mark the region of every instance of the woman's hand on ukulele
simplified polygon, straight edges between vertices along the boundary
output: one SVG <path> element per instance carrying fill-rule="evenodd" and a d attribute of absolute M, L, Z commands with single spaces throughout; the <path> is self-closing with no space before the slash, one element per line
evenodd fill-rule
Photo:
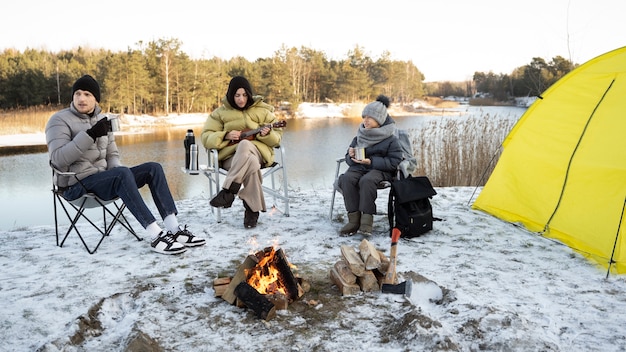
<path fill-rule="evenodd" d="M 241 131 L 234 130 L 229 132 L 228 132 L 225 137 L 228 140 L 235 141 L 239 141 L 241 133 Z"/>

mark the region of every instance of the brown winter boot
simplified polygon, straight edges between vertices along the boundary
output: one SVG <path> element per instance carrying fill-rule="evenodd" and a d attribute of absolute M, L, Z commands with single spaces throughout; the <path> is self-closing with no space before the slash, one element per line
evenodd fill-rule
<path fill-rule="evenodd" d="M 340 233 L 340 234 L 344 235 L 348 235 L 356 233 L 359 229 L 361 218 L 361 213 L 357 211 L 358 212 L 354 212 L 348 213 L 348 220 L 349 222 L 341 228 Z"/>
<path fill-rule="evenodd" d="M 370 235 L 372 234 L 373 222 L 373 215 L 371 214 L 362 214 L 360 219 L 360 223 L 359 232 L 363 234 L 364 235 Z"/>

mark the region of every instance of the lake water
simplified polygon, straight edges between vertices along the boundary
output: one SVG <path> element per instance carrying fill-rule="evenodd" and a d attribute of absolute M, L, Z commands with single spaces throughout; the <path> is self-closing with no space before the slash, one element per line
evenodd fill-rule
<path fill-rule="evenodd" d="M 336 159 L 343 156 L 348 145 L 358 129 L 361 118 L 318 118 L 314 119 L 288 119 L 283 138 L 286 154 L 286 164 L 290 189 L 318 189 L 331 191 L 336 164 Z M 10 230 L 39 225 L 49 225 L 54 223 L 51 187 L 51 171 L 48 165 L 48 154 L 44 152 L 4 156 L 0 156 L 0 201 L 1 207 L 0 230 Z M 184 164 L 184 150 L 183 141 L 187 128 L 193 128 L 198 141 L 202 125 L 155 130 L 140 134 L 122 134 L 116 137 L 123 164 L 131 166 L 150 160 L 161 163 L 164 167 L 173 196 L 177 200 L 203 195 L 208 198 L 208 180 L 202 175 L 186 175 L 179 170 Z M 493 107 L 482 108 L 464 107 L 461 115 L 479 115 L 486 114 L 519 117 L 525 109 Z M 423 116 L 401 117 L 395 118 L 399 127 L 404 129 L 419 128 L 425 121 L 442 116 Z M 152 200 L 148 190 L 144 187 L 141 191 L 148 205 L 152 207 Z M 207 156 L 205 151 L 200 148 L 199 164 L 206 164 Z"/>

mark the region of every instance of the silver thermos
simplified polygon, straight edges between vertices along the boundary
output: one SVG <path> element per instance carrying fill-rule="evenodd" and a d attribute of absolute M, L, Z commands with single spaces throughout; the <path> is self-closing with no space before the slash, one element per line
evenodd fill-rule
<path fill-rule="evenodd" d="M 199 173 L 198 168 L 198 151 L 197 144 L 191 144 L 190 149 L 190 164 L 189 166 L 190 174 L 197 174 Z"/>

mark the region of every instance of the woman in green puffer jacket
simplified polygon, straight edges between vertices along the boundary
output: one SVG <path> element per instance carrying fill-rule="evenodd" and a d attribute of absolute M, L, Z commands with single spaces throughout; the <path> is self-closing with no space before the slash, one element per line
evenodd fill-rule
<path fill-rule="evenodd" d="M 281 128 L 271 128 L 277 121 L 273 106 L 264 102 L 262 96 L 254 96 L 250 83 L 245 77 L 237 76 L 231 79 L 226 95 L 222 100 L 223 104 L 211 113 L 205 122 L 201 136 L 204 147 L 208 149 L 217 149 L 220 166 L 228 171 L 223 184 L 223 189 L 210 201 L 211 206 L 227 208 L 231 206 L 237 194 L 243 201 L 245 210 L 244 217 L 244 228 L 251 228 L 256 227 L 260 211 L 266 212 L 266 206 L 262 188 L 262 181 L 261 168 L 272 165 L 274 161 L 274 147 L 280 145 L 283 132 Z M 259 129 L 259 133 L 246 137 L 244 132 Z"/>

